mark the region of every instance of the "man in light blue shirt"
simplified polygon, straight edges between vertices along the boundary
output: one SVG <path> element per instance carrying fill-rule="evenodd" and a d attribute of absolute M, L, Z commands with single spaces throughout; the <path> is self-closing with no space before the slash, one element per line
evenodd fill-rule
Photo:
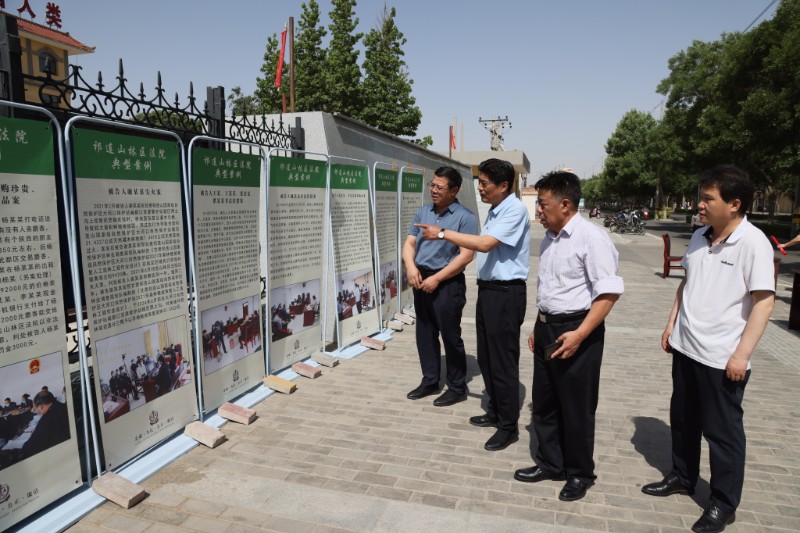
<path fill-rule="evenodd" d="M 466 235 L 432 225 L 419 225 L 423 237 L 429 239 L 445 239 L 460 247 L 477 251 L 478 295 L 476 318 L 478 362 L 481 370 L 488 399 L 486 415 L 472 416 L 469 423 L 481 427 L 496 426 L 497 430 L 484 446 L 488 451 L 500 451 L 518 440 L 518 422 L 520 409 L 519 390 L 519 348 L 520 328 L 524 320 L 526 304 L 526 283 L 529 267 L 530 220 L 527 209 L 514 194 L 513 187 L 515 173 L 512 164 L 498 159 L 488 159 L 480 164 L 478 189 L 482 201 L 492 206 L 480 235 Z"/>

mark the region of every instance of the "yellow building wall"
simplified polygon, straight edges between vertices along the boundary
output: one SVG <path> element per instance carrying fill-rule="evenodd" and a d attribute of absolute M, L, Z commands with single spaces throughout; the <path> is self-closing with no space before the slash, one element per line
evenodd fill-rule
<path fill-rule="evenodd" d="M 40 57 L 43 52 L 50 55 L 54 63 L 55 69 L 51 75 L 54 79 L 63 79 L 67 76 L 68 54 L 66 49 L 56 47 L 25 36 L 20 36 L 20 40 L 22 52 L 21 63 L 23 73 L 39 77 L 46 77 L 47 73 L 40 69 Z M 42 103 L 39 91 L 42 84 L 25 78 L 25 98 L 27 102 L 35 104 Z M 59 92 L 45 86 L 43 93 L 58 99 Z M 62 103 L 61 107 L 65 107 Z"/>

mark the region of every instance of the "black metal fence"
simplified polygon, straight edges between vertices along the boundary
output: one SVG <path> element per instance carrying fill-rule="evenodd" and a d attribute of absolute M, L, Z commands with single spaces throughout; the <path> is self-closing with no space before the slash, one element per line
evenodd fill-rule
<path fill-rule="evenodd" d="M 208 87 L 205 103 L 200 106 L 191 83 L 188 96 L 182 101 L 177 92 L 171 100 L 166 94 L 159 71 L 154 95 L 149 96 L 145 93 L 144 84 L 139 82 L 138 90 L 131 88 L 125 75 L 123 63 L 120 59 L 117 74 L 111 85 L 104 81 L 102 73 L 98 73 L 96 82 L 92 83 L 84 77 L 82 66 L 68 65 L 68 75 L 62 79 L 54 78 L 50 72 L 40 76 L 21 74 L 23 81 L 38 88 L 37 101 L 27 101 L 48 109 L 61 118 L 79 115 L 141 125 L 175 132 L 186 142 L 196 135 L 205 135 L 254 143 L 268 147 L 295 148 L 294 133 L 280 118 L 277 122 L 262 116 L 225 116 L 224 87 Z"/>

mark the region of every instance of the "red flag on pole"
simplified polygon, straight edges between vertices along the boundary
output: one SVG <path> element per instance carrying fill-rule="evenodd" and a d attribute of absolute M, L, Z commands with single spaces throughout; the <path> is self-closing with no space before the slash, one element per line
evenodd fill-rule
<path fill-rule="evenodd" d="M 457 149 L 456 148 L 456 140 L 455 136 L 452 125 L 450 128 L 450 145 L 453 150 Z"/>
<path fill-rule="evenodd" d="M 285 26 L 281 34 L 281 44 L 279 56 L 276 71 L 274 86 L 276 88 L 281 88 L 282 75 L 284 60 L 286 40 L 287 30 Z"/>

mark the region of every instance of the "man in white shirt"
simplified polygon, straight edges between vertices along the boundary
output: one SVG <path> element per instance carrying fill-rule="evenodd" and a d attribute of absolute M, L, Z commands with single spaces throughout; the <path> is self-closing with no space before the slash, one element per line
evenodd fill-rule
<path fill-rule="evenodd" d="M 749 222 L 745 215 L 753 200 L 753 187 L 746 172 L 729 165 L 720 165 L 700 175 L 701 198 L 699 205 L 701 221 L 708 227 L 707 231 L 694 233 L 681 263 L 687 275 L 678 288 L 675 302 L 662 338 L 662 348 L 673 355 L 672 377 L 673 391 L 670 407 L 670 419 L 672 438 L 672 470 L 662 481 L 645 485 L 641 491 L 650 495 L 693 494 L 698 477 L 702 435 L 710 446 L 711 494 L 707 508 L 691 530 L 700 533 L 719 532 L 735 520 L 735 511 L 740 501 L 744 477 L 745 449 L 742 402 L 745 387 L 750 375 L 750 358 L 766 327 L 774 306 L 774 273 L 772 248 L 766 236 Z"/>
<path fill-rule="evenodd" d="M 593 455 L 596 412 L 604 341 L 604 320 L 624 290 L 623 280 L 618 274 L 618 254 L 607 233 L 601 228 L 582 218 L 577 211 L 581 194 L 579 178 L 571 172 L 561 170 L 546 175 L 535 184 L 538 194 L 537 214 L 547 231 L 541 244 L 537 286 L 538 318 L 529 338 L 529 348 L 534 354 L 534 371 L 532 393 L 532 419 L 538 442 L 534 466 L 517 470 L 513 476 L 520 481 L 567 480 L 558 497 L 563 501 L 580 500 L 595 480 Z"/>

